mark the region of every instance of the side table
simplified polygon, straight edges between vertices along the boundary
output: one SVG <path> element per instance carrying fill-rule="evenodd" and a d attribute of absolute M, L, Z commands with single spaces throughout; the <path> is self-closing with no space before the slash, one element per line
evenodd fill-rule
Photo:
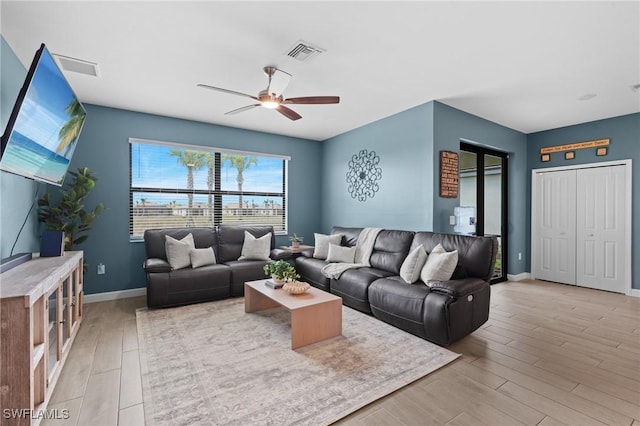
<path fill-rule="evenodd" d="M 292 254 L 292 258 L 294 259 L 300 256 L 302 252 L 310 249 L 314 249 L 314 246 L 304 245 L 299 245 L 301 246 L 295 248 L 290 246 L 281 246 L 280 248 L 289 252 Z"/>

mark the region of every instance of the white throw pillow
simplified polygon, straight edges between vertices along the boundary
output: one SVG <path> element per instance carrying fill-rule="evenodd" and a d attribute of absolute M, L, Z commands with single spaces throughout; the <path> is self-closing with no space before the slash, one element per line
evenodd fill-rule
<path fill-rule="evenodd" d="M 356 247 L 350 247 L 342 246 L 335 244 L 329 244 L 328 254 L 326 258 L 327 262 L 353 263 L 355 259 L 355 253 Z"/>
<path fill-rule="evenodd" d="M 323 259 L 323 260 L 327 258 L 329 250 L 329 245 L 334 244 L 339 245 L 342 239 L 342 234 L 335 234 L 329 235 L 314 233 L 315 246 L 313 256 L 314 258 Z"/>
<path fill-rule="evenodd" d="M 247 231 L 244 231 L 245 236 L 241 254 L 238 260 L 269 260 L 270 250 L 271 245 L 272 233 L 270 232 L 263 236 L 256 239 L 252 234 Z"/>
<path fill-rule="evenodd" d="M 458 263 L 458 251 L 447 252 L 439 243 L 429 254 L 425 264 L 421 272 L 420 277 L 423 282 L 428 284 L 429 281 L 446 281 L 450 279 Z"/>
<path fill-rule="evenodd" d="M 403 262 L 400 269 L 400 277 L 407 283 L 412 284 L 416 282 L 420 279 L 421 272 L 428 256 L 423 246 L 421 245 L 410 252 Z"/>
<path fill-rule="evenodd" d="M 216 264 L 215 254 L 212 247 L 202 248 L 199 249 L 195 248 L 190 250 L 190 259 L 192 268 L 197 268 L 203 266 L 209 265 Z"/>
<path fill-rule="evenodd" d="M 167 259 L 173 269 L 181 269 L 190 266 L 191 261 L 190 258 L 190 250 L 195 248 L 195 245 L 193 235 L 190 233 L 180 240 L 178 240 L 168 235 L 165 236 L 165 248 Z"/>

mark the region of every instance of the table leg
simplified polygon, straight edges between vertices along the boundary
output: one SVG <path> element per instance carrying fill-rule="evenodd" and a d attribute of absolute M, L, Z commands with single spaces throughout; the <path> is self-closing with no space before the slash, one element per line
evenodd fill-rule
<path fill-rule="evenodd" d="M 280 304 L 264 295 L 258 291 L 249 286 L 245 284 L 244 287 L 244 294 L 245 312 L 252 312 L 274 308 L 280 306 Z"/>
<path fill-rule="evenodd" d="M 303 346 L 341 335 L 342 331 L 342 300 L 336 300 L 314 305 L 308 306 L 298 309 L 291 310 L 291 348 L 296 349 Z"/>

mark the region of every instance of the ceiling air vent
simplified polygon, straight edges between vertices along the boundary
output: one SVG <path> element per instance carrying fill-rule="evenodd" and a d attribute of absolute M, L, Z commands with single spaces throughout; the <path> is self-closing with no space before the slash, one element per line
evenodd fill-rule
<path fill-rule="evenodd" d="M 74 72 L 96 77 L 99 76 L 98 64 L 78 59 L 64 56 L 56 54 L 51 54 L 56 58 L 58 63 L 63 70 L 68 71 Z"/>
<path fill-rule="evenodd" d="M 311 59 L 321 53 L 325 52 L 325 50 L 314 46 L 301 40 L 293 45 L 288 51 L 286 55 L 299 61 L 307 61 Z"/>

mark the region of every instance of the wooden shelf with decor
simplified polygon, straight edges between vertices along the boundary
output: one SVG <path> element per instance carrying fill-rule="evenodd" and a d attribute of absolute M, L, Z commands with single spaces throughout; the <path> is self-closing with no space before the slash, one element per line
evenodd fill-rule
<path fill-rule="evenodd" d="M 36 257 L 0 275 L 0 358 L 2 362 L 0 373 L 0 405 L 3 409 L 3 424 L 35 426 L 43 417 L 42 412 L 46 407 L 80 325 L 83 313 L 83 251 L 72 251 L 58 257 Z M 4 414 L 9 412 L 9 419 Z"/>

